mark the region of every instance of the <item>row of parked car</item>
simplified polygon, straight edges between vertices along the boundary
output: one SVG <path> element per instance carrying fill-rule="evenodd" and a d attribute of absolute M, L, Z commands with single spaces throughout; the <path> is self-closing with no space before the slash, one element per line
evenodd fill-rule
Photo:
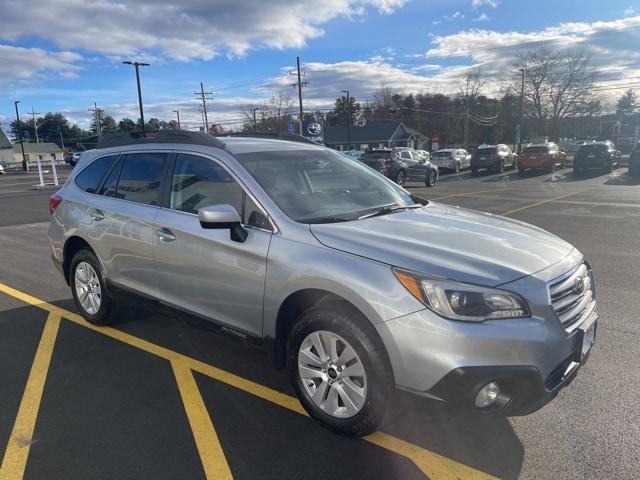
<path fill-rule="evenodd" d="M 458 173 L 469 168 L 474 176 L 481 170 L 497 173 L 501 173 L 508 169 L 517 170 L 521 173 L 531 170 L 542 170 L 550 172 L 568 167 L 567 153 L 553 141 L 542 144 L 525 145 L 518 156 L 507 144 L 487 145 L 480 145 L 471 153 L 461 148 L 440 149 L 432 153 L 422 150 L 400 147 L 389 149 L 371 149 L 357 159 L 401 185 L 407 182 L 424 182 L 426 186 L 433 187 L 437 182 L 440 171 L 445 170 Z M 582 144 L 574 154 L 573 167 L 574 173 L 579 175 L 588 170 L 597 169 L 609 172 L 621 166 L 621 153 L 611 141 L 595 141 Z M 636 146 L 630 158 L 639 158 L 629 163 L 629 171 L 631 175 L 640 177 L 640 146 Z"/>

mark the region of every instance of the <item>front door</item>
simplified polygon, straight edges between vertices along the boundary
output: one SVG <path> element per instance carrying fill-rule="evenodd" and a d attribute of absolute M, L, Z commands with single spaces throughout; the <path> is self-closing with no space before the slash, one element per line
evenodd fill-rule
<path fill-rule="evenodd" d="M 169 303 L 191 312 L 254 335 L 262 335 L 262 314 L 267 255 L 272 233 L 266 217 L 237 182 L 219 163 L 208 157 L 191 154 L 177 154 L 169 177 L 167 205 L 159 211 L 155 223 L 156 246 L 155 251 L 156 268 L 160 297 Z M 201 227 L 197 214 L 199 208 L 216 204 L 230 204 L 236 208 L 249 234 L 243 243 L 231 240 L 229 229 L 205 229 Z"/>
<path fill-rule="evenodd" d="M 128 153 L 111 171 L 97 195 L 92 197 L 89 211 L 90 221 L 86 230 L 98 255 L 102 260 L 110 281 L 140 293 L 156 297 L 157 287 L 154 271 L 154 221 L 159 210 L 161 178 L 169 155 L 165 152 Z"/>

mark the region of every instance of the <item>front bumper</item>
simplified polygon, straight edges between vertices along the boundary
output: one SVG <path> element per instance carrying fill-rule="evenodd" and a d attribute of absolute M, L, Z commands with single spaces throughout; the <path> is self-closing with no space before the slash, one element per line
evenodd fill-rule
<path fill-rule="evenodd" d="M 476 323 L 447 320 L 426 309 L 375 325 L 388 351 L 397 388 L 420 396 L 444 401 L 457 409 L 494 413 L 507 416 L 524 415 L 535 411 L 553 399 L 561 389 L 571 383 L 587 357 L 581 359 L 583 332 L 580 328 L 567 332 L 547 304 L 546 291 L 533 286 L 539 279 L 528 277 L 518 281 L 527 291 L 539 291 L 539 298 L 535 298 L 531 318 L 493 320 Z M 474 401 L 479 390 L 487 383 L 497 381 L 508 400 L 485 409 L 476 409 Z M 590 322 L 585 319 L 584 325 Z"/>

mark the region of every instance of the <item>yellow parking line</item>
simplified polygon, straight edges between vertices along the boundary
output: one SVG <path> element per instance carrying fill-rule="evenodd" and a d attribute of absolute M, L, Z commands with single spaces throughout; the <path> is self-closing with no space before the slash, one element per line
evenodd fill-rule
<path fill-rule="evenodd" d="M 470 192 L 453 194 L 446 195 L 430 199 L 434 201 L 447 198 L 462 196 L 472 196 L 477 194 L 493 192 L 498 191 L 505 190 L 508 188 L 506 187 L 502 187 L 500 188 L 490 189 L 486 190 Z"/>
<path fill-rule="evenodd" d="M 207 479 L 215 480 L 233 479 L 232 475 L 225 457 L 224 452 L 193 375 L 188 363 L 182 360 L 172 360 L 171 364 L 180 393 Z"/>
<path fill-rule="evenodd" d="M 20 404 L 13 428 L 0 468 L 0 480 L 15 480 L 23 478 L 38 413 L 46 379 L 60 322 L 61 317 L 59 312 L 52 311 L 48 315 Z"/>
<path fill-rule="evenodd" d="M 24 302 L 51 312 L 62 312 L 63 317 L 77 324 L 153 354 L 174 363 L 185 366 L 204 375 L 299 414 L 308 415 L 297 398 L 293 397 L 221 369 L 110 327 L 99 327 L 89 324 L 79 315 L 70 311 L 64 310 L 30 295 L 0 283 L 0 291 Z M 377 431 L 372 435 L 362 438 L 366 441 L 412 460 L 419 469 L 432 480 L 458 480 L 462 479 L 483 480 L 495 479 L 495 477 L 447 458 L 395 437 Z M 224 455 L 220 449 L 219 455 Z"/>
<path fill-rule="evenodd" d="M 541 201 L 528 205 L 521 207 L 516 208 L 505 212 L 500 215 L 507 216 L 520 211 L 538 206 L 548 203 L 552 202 L 572 196 L 582 192 L 575 192 L 573 193 L 567 194 L 549 199 Z"/>

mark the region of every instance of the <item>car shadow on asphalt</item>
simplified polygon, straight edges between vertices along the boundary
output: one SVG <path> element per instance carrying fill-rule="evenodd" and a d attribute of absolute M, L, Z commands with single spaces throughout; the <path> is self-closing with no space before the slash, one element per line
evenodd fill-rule
<path fill-rule="evenodd" d="M 454 412 L 437 400 L 419 398 L 400 392 L 396 392 L 382 430 L 387 433 L 455 461 L 500 478 L 518 478 L 524 458 L 524 447 L 506 418 L 476 414 Z M 239 376 L 289 395 L 295 395 L 285 370 L 277 370 L 274 365 L 271 348 L 224 334 L 210 322 L 149 301 L 124 296 L 121 318 L 114 327 L 135 336 L 196 359 Z M 54 303 L 68 310 L 76 311 L 71 299 Z"/>

